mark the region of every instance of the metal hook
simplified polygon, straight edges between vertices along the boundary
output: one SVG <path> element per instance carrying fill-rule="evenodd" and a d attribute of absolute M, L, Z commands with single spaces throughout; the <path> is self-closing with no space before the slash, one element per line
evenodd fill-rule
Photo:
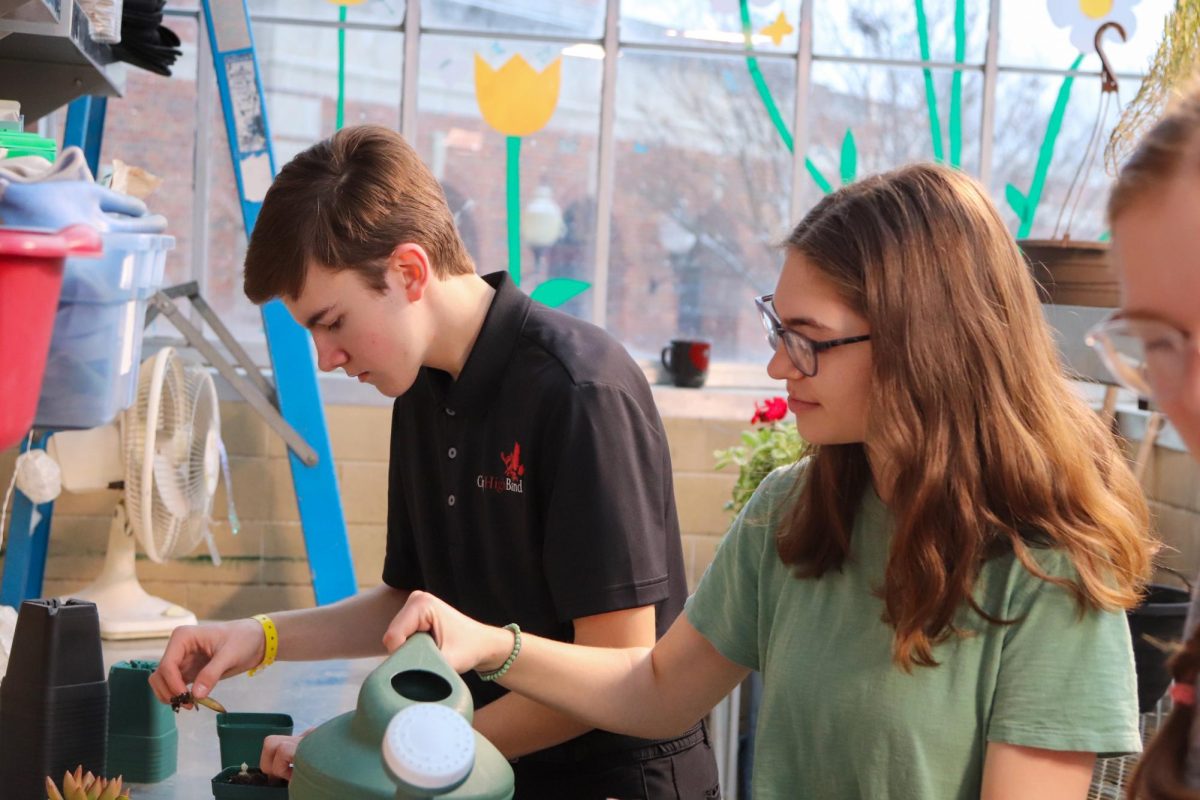
<path fill-rule="evenodd" d="M 1120 36 L 1122 42 L 1127 41 L 1127 34 L 1122 25 L 1114 21 L 1109 21 L 1100 26 L 1095 33 L 1094 42 L 1095 50 L 1101 61 L 1102 83 L 1102 92 L 1117 92 L 1118 88 L 1117 78 L 1109 62 L 1103 49 L 1103 36 L 1108 29 L 1115 29 Z"/>

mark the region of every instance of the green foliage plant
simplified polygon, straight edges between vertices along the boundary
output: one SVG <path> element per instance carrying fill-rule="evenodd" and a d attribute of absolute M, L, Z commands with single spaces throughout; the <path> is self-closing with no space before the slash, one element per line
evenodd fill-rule
<path fill-rule="evenodd" d="M 785 419 L 787 412 L 786 401 L 779 396 L 755 404 L 755 413 L 751 420 L 752 428 L 742 433 L 741 444 L 714 452 L 716 471 L 735 465 L 739 471 L 730 500 L 723 507 L 735 514 L 741 510 L 766 476 L 777 467 L 794 463 L 800 459 L 807 447 L 793 423 Z"/>

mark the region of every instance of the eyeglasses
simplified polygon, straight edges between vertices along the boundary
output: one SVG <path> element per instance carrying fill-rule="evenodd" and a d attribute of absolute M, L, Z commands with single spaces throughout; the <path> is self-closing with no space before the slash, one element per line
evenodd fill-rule
<path fill-rule="evenodd" d="M 805 376 L 812 377 L 816 375 L 818 370 L 818 354 L 839 346 L 870 340 L 870 335 L 862 335 L 822 341 L 816 341 L 798 332 L 784 327 L 773 307 L 773 293 L 754 298 L 755 304 L 759 312 L 761 321 L 765 330 L 767 342 L 773 352 L 778 351 L 781 340 L 793 365 Z"/>
<path fill-rule="evenodd" d="M 1169 399 L 1181 389 L 1190 355 L 1197 345 L 1189 342 L 1189 334 L 1165 322 L 1152 319 L 1123 317 L 1118 313 L 1098 324 L 1088 331 L 1085 342 L 1095 349 L 1112 375 L 1124 386 L 1147 398 Z"/>

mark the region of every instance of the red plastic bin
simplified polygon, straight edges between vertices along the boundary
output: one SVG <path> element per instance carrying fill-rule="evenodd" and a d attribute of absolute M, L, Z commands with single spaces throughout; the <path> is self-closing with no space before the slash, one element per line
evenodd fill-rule
<path fill-rule="evenodd" d="M 67 256 L 98 256 L 101 252 L 101 236 L 89 226 L 74 225 L 56 233 L 0 228 L 0 451 L 19 442 L 31 427 L 37 405 L 62 282 L 64 261 Z"/>

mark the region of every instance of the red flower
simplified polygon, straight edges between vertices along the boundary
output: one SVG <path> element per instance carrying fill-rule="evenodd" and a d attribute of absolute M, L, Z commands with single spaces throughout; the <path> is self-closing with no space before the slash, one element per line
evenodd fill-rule
<path fill-rule="evenodd" d="M 787 407 L 786 400 L 781 397 L 767 398 L 761 403 L 755 403 L 755 413 L 751 420 L 751 424 L 764 423 L 772 423 L 783 419 L 787 413 Z"/>

